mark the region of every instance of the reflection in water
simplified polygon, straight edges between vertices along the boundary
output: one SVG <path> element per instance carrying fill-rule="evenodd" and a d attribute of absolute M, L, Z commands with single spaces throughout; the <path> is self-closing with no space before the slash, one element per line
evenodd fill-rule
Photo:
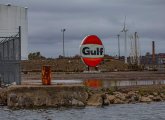
<path fill-rule="evenodd" d="M 165 80 L 141 80 L 135 81 L 137 80 L 131 81 L 132 80 L 128 81 L 130 80 L 124 81 L 118 81 L 108 80 L 104 80 L 90 79 L 91 80 L 86 80 L 84 81 L 84 85 L 89 87 L 92 88 L 106 88 L 118 86 L 131 86 L 146 85 L 158 85 L 165 84 Z"/>
<path fill-rule="evenodd" d="M 96 80 L 92 79 L 93 80 L 86 80 L 84 81 L 84 85 L 92 88 L 101 88 L 102 86 L 102 82 L 104 81 L 100 80 Z"/>

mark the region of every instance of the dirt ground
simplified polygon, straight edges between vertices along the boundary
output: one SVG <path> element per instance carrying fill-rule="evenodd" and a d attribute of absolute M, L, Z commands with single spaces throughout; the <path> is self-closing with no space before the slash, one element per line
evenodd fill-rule
<path fill-rule="evenodd" d="M 88 73 L 78 72 L 80 73 L 72 72 L 52 72 L 52 79 L 55 80 L 69 80 L 80 79 L 85 80 L 90 79 L 107 80 L 165 80 L 165 71 L 136 71 L 133 71 L 129 72 L 108 72 L 92 73 Z M 41 80 L 41 72 L 29 72 L 26 74 L 22 73 L 22 80 Z"/>
<path fill-rule="evenodd" d="M 80 58 L 78 59 L 63 59 L 47 60 L 29 60 L 21 61 L 21 65 L 22 71 L 27 72 L 37 72 L 41 71 L 43 65 L 44 66 L 50 66 L 52 71 L 57 72 L 82 72 L 87 69 L 85 64 L 84 64 Z M 124 71 L 129 68 L 128 67 L 123 61 L 120 61 L 112 59 L 106 59 L 98 66 L 100 71 L 109 72 L 111 72 L 115 70 L 122 71 Z"/>

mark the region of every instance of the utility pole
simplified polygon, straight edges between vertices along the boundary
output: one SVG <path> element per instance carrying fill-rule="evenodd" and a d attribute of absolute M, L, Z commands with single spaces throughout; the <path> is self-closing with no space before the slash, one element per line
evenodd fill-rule
<path fill-rule="evenodd" d="M 138 64 L 138 56 L 137 43 L 137 32 L 134 33 L 135 43 L 135 64 L 139 65 Z"/>
<path fill-rule="evenodd" d="M 67 29 L 63 29 L 61 30 L 62 34 L 63 44 L 63 57 L 65 57 L 65 53 L 64 44 L 64 33 L 66 30 Z"/>
<path fill-rule="evenodd" d="M 19 26 L 19 30 L 18 35 L 19 33 L 19 60 L 21 60 L 21 26 Z"/>
<path fill-rule="evenodd" d="M 118 59 L 120 59 L 120 40 L 119 39 L 120 35 L 119 34 L 117 35 L 118 39 Z"/>
<path fill-rule="evenodd" d="M 124 44 L 125 48 L 125 62 L 127 65 L 127 40 L 126 35 L 127 37 L 127 33 L 128 29 L 127 31 L 125 24 L 126 20 L 126 15 L 125 17 L 124 26 L 122 31 L 120 31 L 126 33 L 124 34 L 125 36 L 124 35 L 125 41 L 125 46 Z"/>

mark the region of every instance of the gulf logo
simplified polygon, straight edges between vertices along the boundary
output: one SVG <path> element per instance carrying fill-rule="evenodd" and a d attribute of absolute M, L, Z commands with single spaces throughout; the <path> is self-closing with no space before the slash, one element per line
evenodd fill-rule
<path fill-rule="evenodd" d="M 100 64 L 103 59 L 104 55 L 104 47 L 101 40 L 95 35 L 90 35 L 88 36 L 87 36 L 83 39 L 81 44 L 80 47 L 80 54 L 83 61 L 86 65 L 91 67 L 95 67 L 99 64 Z"/>

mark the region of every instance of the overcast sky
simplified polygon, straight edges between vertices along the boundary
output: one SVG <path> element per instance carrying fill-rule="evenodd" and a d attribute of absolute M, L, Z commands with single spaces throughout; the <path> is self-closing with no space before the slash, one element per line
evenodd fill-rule
<path fill-rule="evenodd" d="M 29 52 L 33 52 L 40 51 L 42 55 L 49 57 L 57 57 L 61 54 L 62 56 L 62 34 L 61 29 L 64 28 L 66 29 L 65 34 L 65 50 L 66 56 L 72 56 L 79 53 L 79 47 L 81 42 L 85 36 L 92 34 L 97 35 L 102 41 L 105 47 L 105 53 L 111 55 L 117 55 L 118 53 L 117 38 L 116 34 L 120 34 L 121 47 L 121 55 L 124 55 L 124 33 L 120 32 L 122 30 L 125 16 L 126 16 L 126 26 L 128 30 L 127 35 L 129 36 L 135 32 L 137 32 L 139 37 L 141 54 L 145 54 L 147 52 L 151 52 L 152 48 L 151 47 L 152 42 L 154 39 L 156 46 L 156 53 L 165 52 L 165 17 L 164 13 L 165 9 L 165 0 L 0 0 L 0 4 L 5 4 L 10 3 L 13 5 L 19 6 L 28 7 L 28 32 L 29 44 L 28 46 Z M 130 40 L 128 37 L 128 46 L 130 46 Z"/>

